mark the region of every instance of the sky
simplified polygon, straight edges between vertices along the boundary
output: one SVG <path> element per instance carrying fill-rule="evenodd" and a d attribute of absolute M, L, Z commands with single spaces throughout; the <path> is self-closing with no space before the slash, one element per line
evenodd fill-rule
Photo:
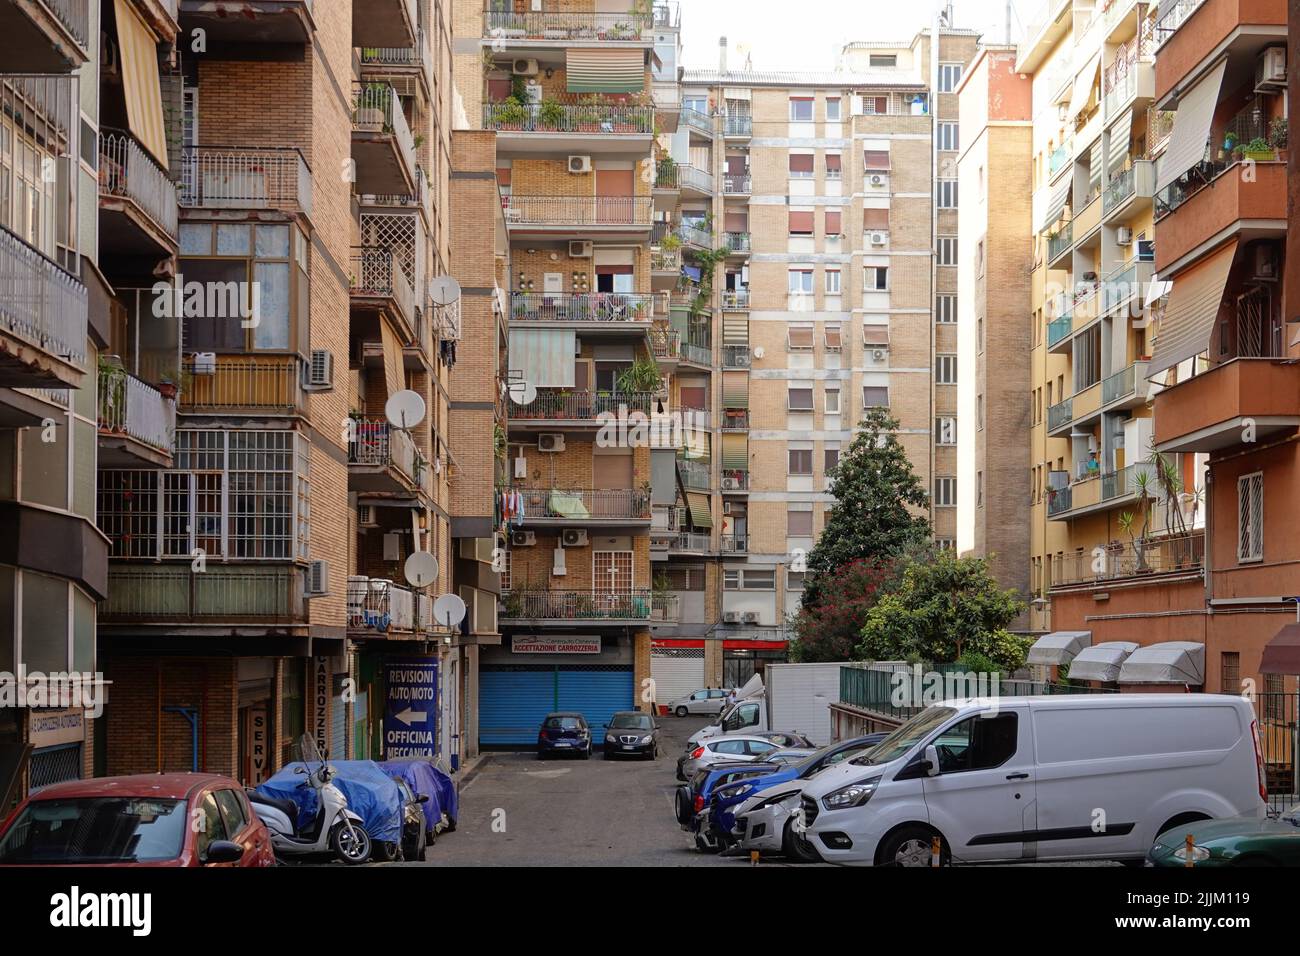
<path fill-rule="evenodd" d="M 689 68 L 717 69 L 718 63 L 718 37 L 727 36 L 729 44 L 728 63 L 734 67 L 743 64 L 746 45 L 755 69 L 833 69 L 839 48 L 846 42 L 858 40 L 910 40 L 919 29 L 930 24 L 937 0 L 680 0 L 684 65 Z M 984 31 L 990 40 L 1001 42 L 1005 38 L 1006 0 L 953 0 L 955 26 Z M 1012 41 L 1020 39 L 1021 20 L 1030 20 L 1045 0 L 1013 0 Z"/>

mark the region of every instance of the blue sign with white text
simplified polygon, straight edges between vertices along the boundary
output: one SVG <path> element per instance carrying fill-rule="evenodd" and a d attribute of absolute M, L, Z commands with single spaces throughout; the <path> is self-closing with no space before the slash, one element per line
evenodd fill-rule
<path fill-rule="evenodd" d="M 438 755 L 438 664 L 435 657 L 385 662 L 386 693 L 383 726 L 384 759 L 435 759 Z"/>

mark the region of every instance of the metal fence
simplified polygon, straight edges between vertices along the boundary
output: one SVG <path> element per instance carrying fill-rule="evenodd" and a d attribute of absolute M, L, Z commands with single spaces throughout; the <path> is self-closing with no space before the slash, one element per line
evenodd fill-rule
<path fill-rule="evenodd" d="M 509 417 L 514 419 L 593 420 L 601 414 L 618 415 L 622 409 L 649 414 L 654 393 L 644 392 L 633 392 L 625 393 L 582 390 L 556 390 L 540 391 L 533 401 L 525 404 L 511 403 L 509 407 Z"/>
<path fill-rule="evenodd" d="M 183 372 L 186 381 L 181 393 L 181 406 L 187 410 L 243 408 L 282 411 L 291 411 L 299 406 L 301 394 L 301 373 L 298 359 L 291 357 L 279 360 L 270 357 L 263 359 L 209 361 L 192 358 L 185 360 Z"/>
<path fill-rule="evenodd" d="M 607 489 L 553 488 L 514 488 L 524 497 L 525 525 L 531 519 L 563 519 L 574 521 L 593 519 L 614 519 L 647 520 L 651 519 L 650 496 L 648 491 L 640 489 Z"/>
<path fill-rule="evenodd" d="M 1297 763 L 1297 755 L 1300 751 L 1300 693 L 1264 692 L 1256 694 L 1254 699 L 1268 801 L 1271 810 L 1284 811 L 1300 803 L 1300 767 Z"/>
<path fill-rule="evenodd" d="M 312 208 L 312 185 L 311 174 L 303 155 L 295 148 L 194 146 L 183 148 L 179 197 L 180 205 L 191 208 L 262 208 L 301 212 L 310 216 Z"/>
<path fill-rule="evenodd" d="M 511 320 L 521 322 L 531 321 L 554 322 L 649 322 L 654 310 L 654 294 L 606 293 L 574 294 L 526 293 L 511 293 Z"/>
<path fill-rule="evenodd" d="M 393 135 L 408 170 L 414 171 L 416 164 L 416 149 L 413 135 L 407 122 L 398 93 L 390 84 L 379 82 L 353 84 L 353 103 L 352 124 L 354 130 L 365 132 L 380 132 Z"/>
<path fill-rule="evenodd" d="M 522 104 L 515 102 L 490 102 L 483 105 L 483 128 L 507 131 L 612 134 L 651 134 L 654 130 L 654 107 L 619 103 L 561 103 L 548 101 L 540 104 Z"/>
<path fill-rule="evenodd" d="M 408 321 L 413 321 L 413 295 L 410 283 L 396 254 L 388 248 L 373 246 L 355 247 L 349 259 L 351 292 L 353 296 L 392 298 Z"/>
<path fill-rule="evenodd" d="M 178 211 L 176 185 L 166 173 L 127 133 L 115 131 L 101 131 L 99 138 L 99 191 L 101 195 L 117 196 L 129 199 L 138 206 L 174 240 L 178 234 Z"/>
<path fill-rule="evenodd" d="M 551 590 L 511 590 L 502 594 L 502 617 L 515 619 L 604 620 L 647 620 L 651 618 L 652 594 L 649 588 L 635 588 L 617 592 L 598 592 Z"/>
<path fill-rule="evenodd" d="M 624 41 L 638 41 L 652 28 L 653 14 L 626 12 L 548 11 L 518 12 L 498 8 L 509 4 L 494 3 L 489 5 L 484 20 L 485 36 L 515 39 Z"/>
<path fill-rule="evenodd" d="M 204 572 L 193 572 L 187 567 L 163 567 L 151 568 L 109 567 L 108 599 L 100 606 L 100 619 L 105 622 L 136 621 L 155 623 L 193 619 L 236 620 L 291 620 L 301 618 L 303 582 L 297 569 L 287 566 L 269 566 L 243 569 L 208 566 Z"/>

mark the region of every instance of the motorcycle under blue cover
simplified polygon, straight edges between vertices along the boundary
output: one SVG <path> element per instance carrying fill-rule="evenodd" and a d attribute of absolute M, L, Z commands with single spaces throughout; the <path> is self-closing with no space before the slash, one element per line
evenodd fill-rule
<path fill-rule="evenodd" d="M 402 793 L 389 775 L 372 760 L 329 760 L 329 765 L 337 771 L 332 781 L 343 793 L 350 809 L 362 818 L 364 828 L 372 839 L 392 843 L 400 843 L 402 827 Z M 262 795 L 291 800 L 299 809 L 297 825 L 300 830 L 311 825 L 317 809 L 315 789 L 305 784 L 305 776 L 294 771 L 305 764 L 295 762 L 287 765 L 271 778 L 256 788 Z"/>
<path fill-rule="evenodd" d="M 411 759 L 380 762 L 380 767 L 392 775 L 403 778 L 416 794 L 423 794 L 429 796 L 429 801 L 422 805 L 429 828 L 432 829 L 444 812 L 453 823 L 457 819 L 458 807 L 458 796 L 455 784 L 449 776 L 426 760 Z"/>

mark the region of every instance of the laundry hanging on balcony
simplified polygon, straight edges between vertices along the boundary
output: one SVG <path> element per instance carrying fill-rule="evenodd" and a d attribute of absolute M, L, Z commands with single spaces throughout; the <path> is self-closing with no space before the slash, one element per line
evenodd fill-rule
<path fill-rule="evenodd" d="M 524 496 L 515 489 L 507 489 L 498 494 L 498 508 L 502 523 L 508 527 L 511 523 L 518 527 L 524 523 L 525 515 L 525 507 Z"/>
<path fill-rule="evenodd" d="M 645 85 L 645 53 L 639 49 L 612 49 L 572 48 L 566 51 L 566 69 L 567 91 L 571 93 L 630 93 L 642 91 Z"/>
<path fill-rule="evenodd" d="M 168 161 L 165 127 L 162 111 L 162 97 L 157 58 L 157 39 L 133 9 L 128 0 L 114 0 L 117 36 L 121 57 L 121 75 L 129 128 L 139 142 L 160 166 L 167 169 Z"/>

